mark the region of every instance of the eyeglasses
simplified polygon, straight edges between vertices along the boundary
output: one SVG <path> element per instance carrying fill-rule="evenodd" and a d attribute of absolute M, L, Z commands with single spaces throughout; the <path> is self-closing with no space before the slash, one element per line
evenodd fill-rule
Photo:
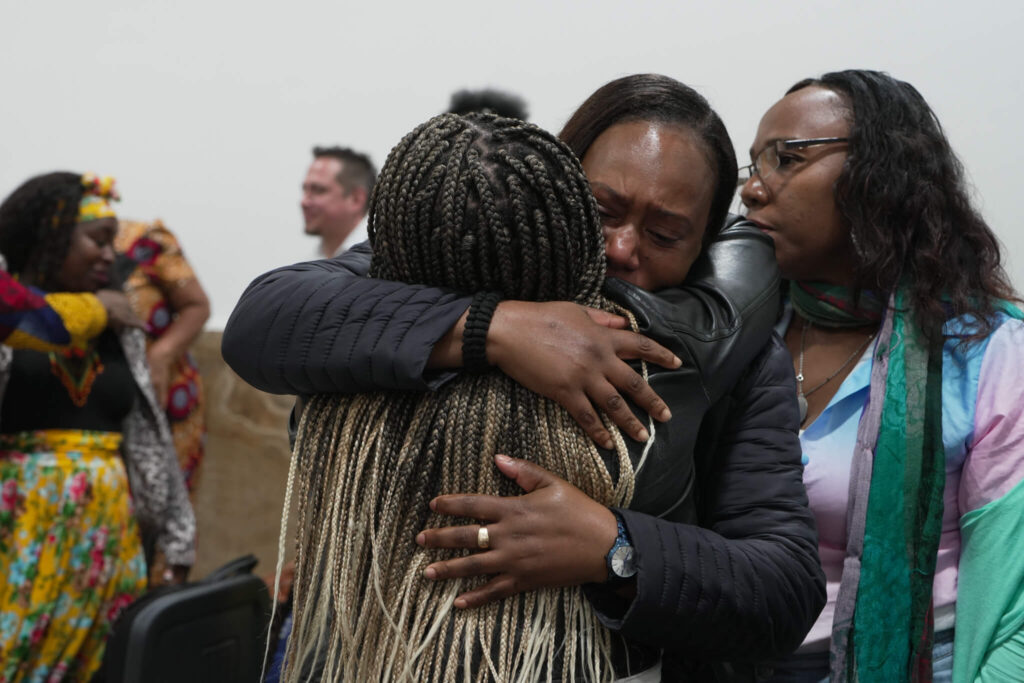
<path fill-rule="evenodd" d="M 782 140 L 777 140 L 765 147 L 754 159 L 752 163 L 739 169 L 738 186 L 743 186 L 755 173 L 763 182 L 779 169 L 782 162 L 779 155 L 785 151 L 826 144 L 848 142 L 849 138 L 845 137 L 827 137 L 821 138 Z"/>

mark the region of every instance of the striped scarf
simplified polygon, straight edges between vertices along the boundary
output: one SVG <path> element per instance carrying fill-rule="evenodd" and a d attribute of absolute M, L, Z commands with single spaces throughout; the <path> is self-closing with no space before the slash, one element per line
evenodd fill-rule
<path fill-rule="evenodd" d="M 882 323 L 875 345 L 868 404 L 860 421 L 851 479 L 847 553 L 834 617 L 831 651 L 831 680 L 835 683 L 850 681 L 907 681 L 928 683 L 932 676 L 932 587 L 941 530 L 945 465 L 941 418 L 942 338 L 937 333 L 929 343 L 914 321 L 901 291 L 896 292 L 885 307 L 871 292 L 863 292 L 855 303 L 850 289 L 813 283 L 791 285 L 791 301 L 798 312 L 815 324 L 834 327 Z"/>

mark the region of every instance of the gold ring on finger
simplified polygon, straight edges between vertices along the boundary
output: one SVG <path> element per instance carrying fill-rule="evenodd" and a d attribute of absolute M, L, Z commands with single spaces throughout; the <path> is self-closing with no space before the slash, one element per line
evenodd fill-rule
<path fill-rule="evenodd" d="M 483 549 L 488 549 L 490 545 L 489 535 L 487 527 L 483 525 L 479 527 L 477 535 L 477 542 L 478 548 Z"/>

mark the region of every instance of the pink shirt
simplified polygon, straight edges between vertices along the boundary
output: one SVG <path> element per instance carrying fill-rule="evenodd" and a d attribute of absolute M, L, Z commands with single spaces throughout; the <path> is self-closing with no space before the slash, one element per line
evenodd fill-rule
<path fill-rule="evenodd" d="M 959 517 L 1002 496 L 1024 477 L 1024 323 L 1007 319 L 985 340 L 961 352 L 954 341 L 946 341 L 943 360 L 943 439 L 946 450 L 945 508 L 933 590 L 937 631 L 952 627 L 955 620 L 957 573 L 960 551 Z M 827 581 L 827 604 L 798 651 L 807 652 L 828 650 L 833 616 L 846 552 L 847 510 L 853 450 L 860 418 L 868 397 L 872 354 L 866 351 L 823 412 L 801 435 L 805 470 L 804 479 L 818 527 L 820 557 Z M 789 315 L 782 322 L 783 331 L 789 322 Z"/>

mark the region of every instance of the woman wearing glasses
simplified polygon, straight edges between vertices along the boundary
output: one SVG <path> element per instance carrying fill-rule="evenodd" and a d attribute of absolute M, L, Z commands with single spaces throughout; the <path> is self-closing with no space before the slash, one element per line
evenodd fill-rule
<path fill-rule="evenodd" d="M 911 85 L 875 71 L 845 71 L 799 82 L 762 117 L 751 151 L 753 162 L 741 194 L 750 219 L 774 240 L 779 265 L 789 284 L 789 300 L 779 327 L 793 356 L 801 411 L 805 480 L 818 523 L 820 554 L 828 580 L 828 604 L 797 653 L 775 667 L 775 681 L 1024 680 L 1024 554 L 1019 552 L 1019 530 L 1024 519 L 1024 404 L 1020 394 L 1024 379 L 1024 325 L 1000 261 L 998 241 L 969 200 L 962 169 L 930 107 Z"/>

